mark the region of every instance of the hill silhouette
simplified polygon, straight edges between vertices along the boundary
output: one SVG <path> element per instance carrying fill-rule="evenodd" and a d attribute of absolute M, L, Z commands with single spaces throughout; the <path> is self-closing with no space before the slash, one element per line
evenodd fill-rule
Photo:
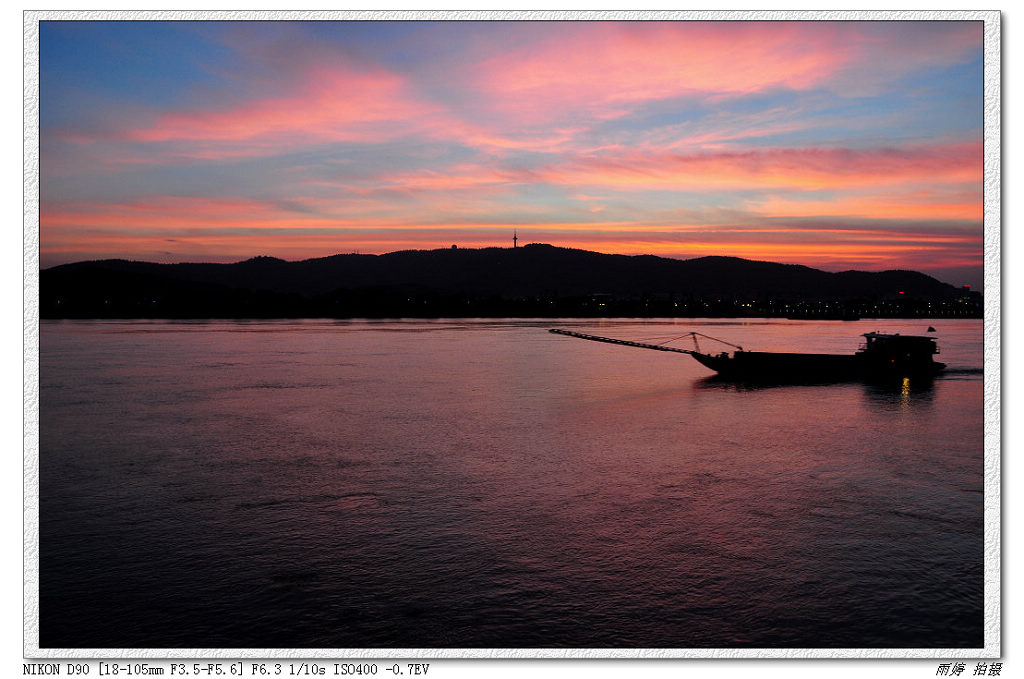
<path fill-rule="evenodd" d="M 714 256 L 680 260 L 647 255 L 625 256 L 534 244 L 516 248 L 450 249 L 393 252 L 381 255 L 342 254 L 293 262 L 271 257 L 258 257 L 231 264 L 199 263 L 164 264 L 123 260 L 88 261 L 58 266 L 40 272 L 41 314 L 42 318 L 107 317 L 164 317 L 179 318 L 424 316 L 645 315 L 730 315 L 798 308 L 809 313 L 825 304 L 838 303 L 863 310 L 863 306 L 915 302 L 955 306 L 963 291 L 916 271 L 827 272 L 804 266 Z"/>

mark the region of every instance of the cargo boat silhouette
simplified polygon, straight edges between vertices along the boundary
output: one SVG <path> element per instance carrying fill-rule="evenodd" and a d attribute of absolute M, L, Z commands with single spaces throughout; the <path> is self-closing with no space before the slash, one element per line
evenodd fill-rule
<path fill-rule="evenodd" d="M 793 353 L 749 351 L 723 340 L 694 332 L 681 336 L 693 338 L 696 348 L 692 350 L 657 344 L 629 341 L 551 328 L 552 333 L 589 340 L 655 350 L 688 354 L 723 378 L 746 381 L 824 381 L 913 377 L 933 377 L 945 368 L 945 364 L 934 360 L 934 355 L 939 353 L 936 340 L 931 337 L 872 332 L 864 334 L 865 342 L 854 354 Z M 731 354 L 727 351 L 715 354 L 701 351 L 697 342 L 697 336 L 726 344 L 736 349 Z"/>

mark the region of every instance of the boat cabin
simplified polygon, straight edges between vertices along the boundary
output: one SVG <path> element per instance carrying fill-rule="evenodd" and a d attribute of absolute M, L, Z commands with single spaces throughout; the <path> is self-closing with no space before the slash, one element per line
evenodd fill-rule
<path fill-rule="evenodd" d="M 863 335 L 865 342 L 860 348 L 861 352 L 870 354 L 874 353 L 924 357 L 939 353 L 936 341 L 933 337 L 919 336 L 911 336 L 870 332 Z"/>

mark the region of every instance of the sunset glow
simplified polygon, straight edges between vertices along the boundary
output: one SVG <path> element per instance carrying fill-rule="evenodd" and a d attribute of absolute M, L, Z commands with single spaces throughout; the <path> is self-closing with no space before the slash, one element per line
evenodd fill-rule
<path fill-rule="evenodd" d="M 156 261 L 236 261 L 260 254 L 298 260 L 349 252 L 373 253 L 447 247 L 511 247 L 513 230 L 521 243 L 538 242 L 610 253 L 687 257 L 725 255 L 843 270 L 916 269 L 954 284 L 980 285 L 983 254 L 982 22 L 104 22 L 44 21 L 40 30 L 40 253 L 42 266 L 112 257 Z"/>

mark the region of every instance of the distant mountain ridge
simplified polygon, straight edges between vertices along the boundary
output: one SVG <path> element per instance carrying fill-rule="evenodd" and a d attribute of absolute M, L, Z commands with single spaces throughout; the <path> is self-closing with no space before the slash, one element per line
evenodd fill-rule
<path fill-rule="evenodd" d="M 273 308 L 297 305 L 318 314 L 332 309 L 345 316 L 344 305 L 360 299 L 359 310 L 365 311 L 371 299 L 411 299 L 411 295 L 465 299 L 468 305 L 480 300 L 563 299 L 599 296 L 610 299 L 700 300 L 796 300 L 808 302 L 888 299 L 902 294 L 906 299 L 955 300 L 962 291 L 919 272 L 898 270 L 878 272 L 850 271 L 831 273 L 804 266 L 713 256 L 682 260 L 646 255 L 613 255 L 533 243 L 517 248 L 450 249 L 401 251 L 380 255 L 346 254 L 296 261 L 261 256 L 231 264 L 197 263 L 164 264 L 122 260 L 87 261 L 53 267 L 40 272 L 41 306 L 44 318 L 89 314 L 91 309 L 129 309 L 125 306 L 173 309 L 173 315 L 187 315 L 190 304 L 201 317 L 209 312 L 233 317 L 235 311 L 259 311 L 259 300 Z"/>

